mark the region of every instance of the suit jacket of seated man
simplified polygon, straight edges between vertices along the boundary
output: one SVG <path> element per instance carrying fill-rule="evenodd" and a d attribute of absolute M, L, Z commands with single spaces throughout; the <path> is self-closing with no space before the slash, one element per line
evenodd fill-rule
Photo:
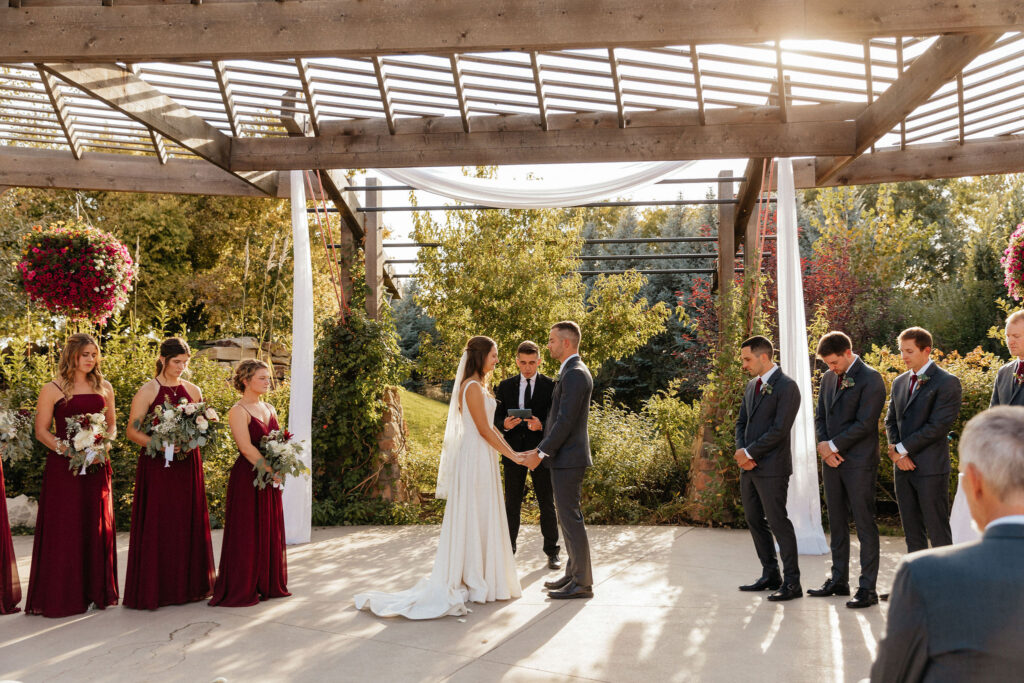
<path fill-rule="evenodd" d="M 1018 359 L 1014 359 L 999 369 L 994 383 L 990 406 L 1007 405 L 1024 406 L 1024 381 L 1017 381 L 1018 369 L 1024 362 Z"/>
<path fill-rule="evenodd" d="M 786 510 L 789 479 L 792 472 L 791 431 L 800 406 L 800 394 L 796 383 L 776 365 L 760 391 L 756 391 L 758 376 L 747 383 L 736 426 L 735 434 L 737 449 L 743 449 L 756 464 L 755 468 L 740 472 L 741 494 L 746 520 L 765 573 L 778 573 L 778 565 L 772 533 L 778 542 L 783 566 L 783 577 L 786 585 L 800 585 L 795 532 Z"/>
<path fill-rule="evenodd" d="M 875 515 L 875 490 L 879 460 L 879 422 L 886 398 L 885 384 L 880 374 L 856 356 L 840 381 L 839 376 L 830 370 L 821 377 L 815 421 L 817 442 L 825 442 L 844 459 L 836 468 L 822 462 L 822 474 L 831 530 L 832 576 L 848 584 L 850 544 L 848 508 L 852 514 L 860 544 L 860 587 L 875 591 L 879 564 L 879 538 Z"/>
<path fill-rule="evenodd" d="M 871 674 L 871 681 L 1020 681 L 1024 671 L 1024 650 L 1020 643 L 1024 628 L 1024 596 L 1021 591 L 1021 578 L 1024 574 L 1024 521 L 1019 517 L 1007 517 L 990 523 L 979 541 L 936 549 L 905 556 L 897 572 L 892 590 L 885 637 L 880 643 Z"/>
<path fill-rule="evenodd" d="M 572 577 L 578 586 L 588 587 L 593 585 L 589 545 L 581 509 L 581 496 L 583 479 L 586 469 L 592 465 L 588 428 L 589 409 L 593 387 L 593 380 L 589 370 L 577 354 L 563 362 L 552 396 L 552 401 L 542 440 L 537 450 L 546 455 L 542 462 L 550 469 L 557 515 L 568 557 L 565 567 L 566 575 Z"/>
<path fill-rule="evenodd" d="M 540 513 L 540 523 L 545 555 L 558 555 L 558 525 L 553 499 L 550 474 L 544 461 L 532 474 L 528 468 L 502 456 L 505 507 L 513 550 L 515 553 L 520 525 L 522 503 L 526 488 L 527 474 L 531 478 Z M 504 430 L 504 422 L 509 409 L 528 408 L 545 425 L 550 411 L 552 393 L 555 385 L 554 380 L 538 372 L 532 377 L 530 401 L 525 401 L 525 391 L 521 391 L 522 374 L 517 374 L 500 382 L 496 390 L 497 407 L 494 414 L 494 423 L 514 451 L 521 452 L 535 449 L 543 438 L 543 431 L 530 431 L 525 420 L 510 430 Z M 526 404 L 521 406 L 520 398 L 521 394 Z"/>
<path fill-rule="evenodd" d="M 889 407 L 885 415 L 885 430 L 890 444 L 903 449 L 917 468 L 907 471 L 895 467 L 896 501 L 900 507 L 900 516 L 907 541 L 907 553 L 926 549 L 930 538 L 933 546 L 948 545 L 954 541 L 949 526 L 949 432 L 960 413 L 960 403 L 963 391 L 958 378 L 931 362 L 922 369 L 914 393 L 910 394 L 910 370 L 893 380 Z"/>

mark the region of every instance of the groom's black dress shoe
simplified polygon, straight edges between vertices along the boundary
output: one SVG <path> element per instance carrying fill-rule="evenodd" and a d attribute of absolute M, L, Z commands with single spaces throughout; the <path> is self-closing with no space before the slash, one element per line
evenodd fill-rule
<path fill-rule="evenodd" d="M 777 590 L 782 586 L 782 576 L 776 573 L 771 575 L 763 576 L 753 583 L 740 586 L 738 590 L 745 591 L 750 591 Z"/>
<path fill-rule="evenodd" d="M 570 584 L 573 580 L 571 576 L 564 576 L 556 580 L 547 581 L 543 584 L 546 589 L 553 590 L 561 590 Z"/>
<path fill-rule="evenodd" d="M 548 593 L 548 597 L 552 599 L 565 599 L 588 598 L 593 597 L 593 592 L 591 586 L 579 586 L 574 580 L 570 580 L 563 590 L 552 591 Z"/>
<path fill-rule="evenodd" d="M 557 553 L 547 555 L 548 562 L 547 563 L 547 567 L 552 570 L 556 570 L 561 569 L 561 564 Z"/>
<path fill-rule="evenodd" d="M 849 596 L 851 593 L 848 582 L 841 582 L 834 578 L 830 578 L 818 589 L 811 589 L 807 590 L 807 594 L 812 597 L 841 596 Z"/>
<path fill-rule="evenodd" d="M 803 597 L 803 592 L 802 587 L 798 584 L 786 584 L 779 590 L 769 595 L 767 599 L 770 601 L 786 601 Z"/>
<path fill-rule="evenodd" d="M 875 591 L 863 588 L 858 588 L 854 598 L 846 602 L 847 608 L 865 608 L 878 603 L 879 599 Z"/>
<path fill-rule="evenodd" d="M 890 593 L 883 593 L 878 596 L 880 601 L 888 602 L 890 597 Z"/>

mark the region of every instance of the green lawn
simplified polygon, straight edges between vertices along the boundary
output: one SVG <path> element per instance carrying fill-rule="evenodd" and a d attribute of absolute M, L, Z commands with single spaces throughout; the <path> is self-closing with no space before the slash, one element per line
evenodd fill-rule
<path fill-rule="evenodd" d="M 443 438 L 448 409 L 447 404 L 401 389 L 401 395 L 404 417 L 408 430 L 407 448 L 401 463 L 404 477 L 409 484 L 422 492 L 432 492 L 435 486 L 438 461 Z"/>

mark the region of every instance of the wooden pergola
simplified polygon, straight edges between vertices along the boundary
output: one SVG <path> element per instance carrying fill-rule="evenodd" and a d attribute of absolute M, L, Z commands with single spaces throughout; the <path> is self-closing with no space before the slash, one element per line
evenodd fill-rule
<path fill-rule="evenodd" d="M 976 0 L 969 4 L 946 0 L 692 0 L 688 2 L 581 0 L 381 0 L 7 0 L 0 9 L 0 185 L 97 190 L 289 197 L 287 170 L 321 170 L 326 190 L 356 244 L 364 240 L 377 284 L 385 281 L 375 221 L 345 187 L 345 169 L 429 166 L 750 158 L 743 183 L 722 183 L 719 195 L 737 198 L 723 216 L 735 229 L 720 231 L 721 269 L 731 274 L 736 247 L 745 239 L 766 158 L 797 157 L 797 187 L 817 187 L 1024 171 L 1024 21 L 1024 9 L 1017 0 Z"/>

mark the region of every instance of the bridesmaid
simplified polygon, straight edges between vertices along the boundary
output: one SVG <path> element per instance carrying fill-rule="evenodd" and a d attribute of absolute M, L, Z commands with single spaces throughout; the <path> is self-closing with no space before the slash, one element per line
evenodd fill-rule
<path fill-rule="evenodd" d="M 70 471 L 59 440 L 67 440 L 66 418 L 86 413 L 104 412 L 111 438 L 116 436 L 114 393 L 110 383 L 101 377 L 99 347 L 91 335 L 78 333 L 71 336 L 62 350 L 56 379 L 42 387 L 38 400 L 35 427 L 36 438 L 50 450 L 44 472 L 37 517 L 28 592 L 25 609 L 27 614 L 61 617 L 82 613 L 93 606 L 100 609 L 117 604 L 118 598 L 115 533 L 111 487 L 111 468 L 109 460 L 100 466 L 92 466 L 84 476 Z M 49 429 L 55 422 L 56 434 Z"/>
<path fill-rule="evenodd" d="M 260 399 L 270 388 L 270 369 L 264 361 L 250 359 L 239 362 L 232 382 L 243 397 L 229 410 L 229 424 L 240 454 L 230 473 L 226 502 L 225 525 L 218 576 L 210 606 L 248 607 L 268 598 L 288 596 L 285 539 L 281 490 L 273 486 L 260 490 L 253 485 L 255 465 L 261 457 L 257 447 L 263 436 L 279 428 L 273 406 Z"/>
<path fill-rule="evenodd" d="M 123 605 L 128 608 L 152 610 L 162 606 L 188 603 L 208 598 L 211 594 L 215 573 L 201 453 L 197 447 L 184 459 L 171 461 L 167 467 L 162 453 L 153 458 L 142 450 L 138 460 L 132 511 L 130 539 Z M 187 342 L 178 336 L 164 340 L 160 346 L 155 378 L 145 383 L 133 398 L 127 430 L 128 439 L 141 446 L 146 446 L 150 438 L 133 425 L 167 400 L 176 405 L 183 398 L 193 403 L 203 401 L 200 387 L 180 378 L 188 368 L 191 353 Z"/>
<path fill-rule="evenodd" d="M 2 463 L 0 458 L 0 615 L 17 613 L 21 609 L 17 606 L 21 599 L 21 589 L 16 560 L 14 553 L 6 505 L 6 497 Z"/>

